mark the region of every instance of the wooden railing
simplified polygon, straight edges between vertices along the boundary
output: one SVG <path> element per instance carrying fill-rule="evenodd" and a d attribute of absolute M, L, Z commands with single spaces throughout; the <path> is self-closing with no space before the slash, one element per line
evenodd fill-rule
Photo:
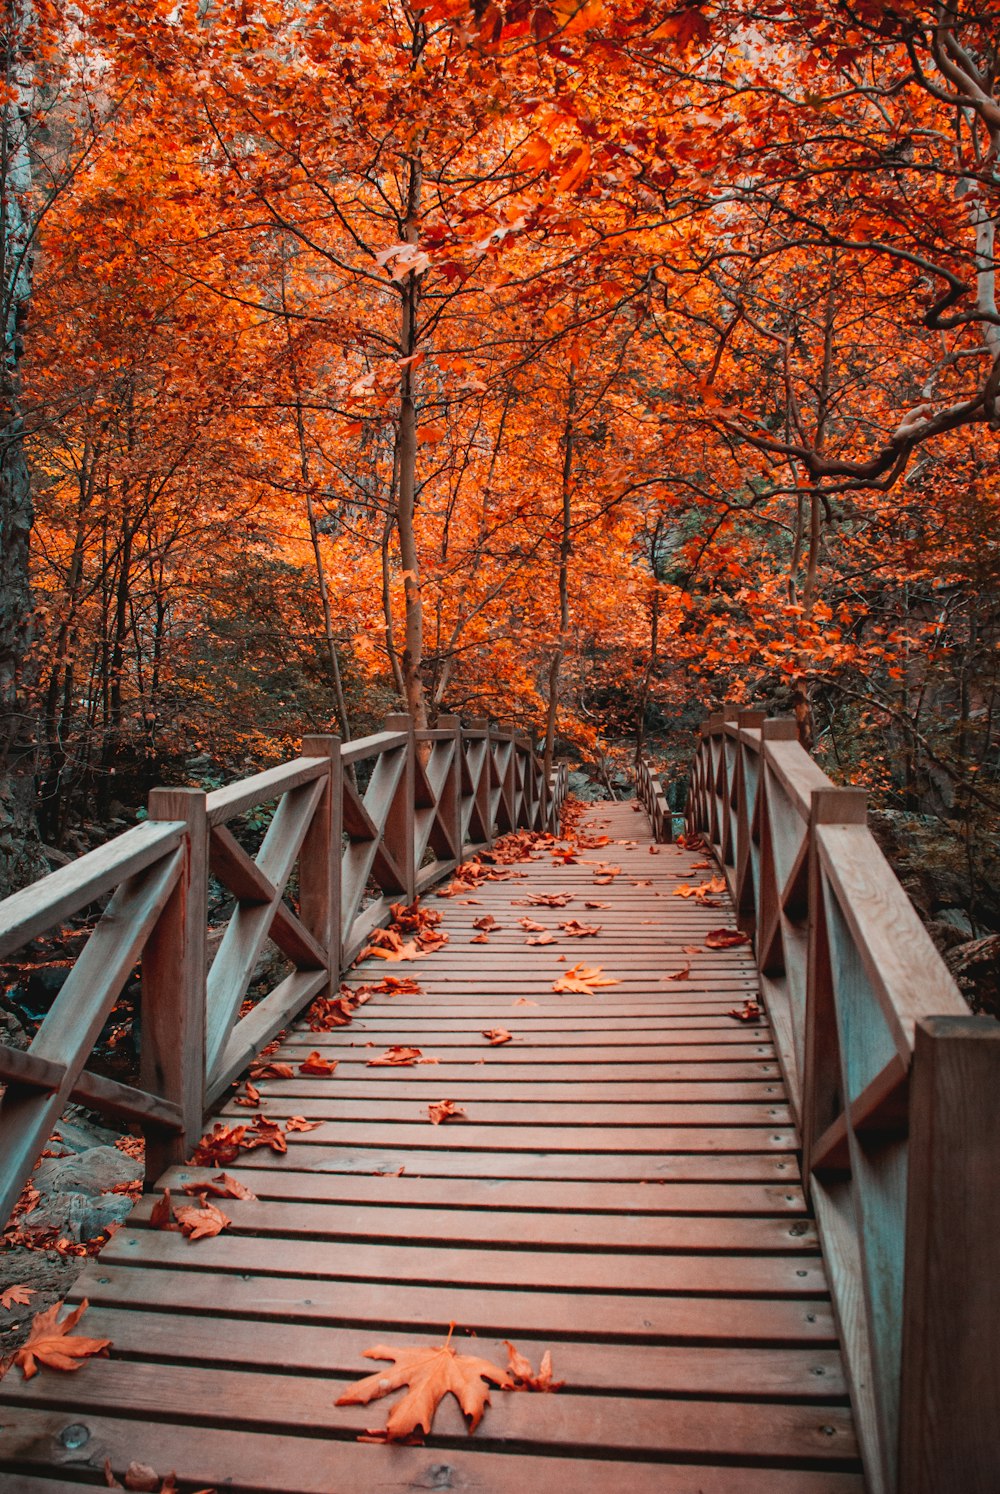
<path fill-rule="evenodd" d="M 798 742 L 795 722 L 746 711 L 712 716 L 703 727 L 688 804 L 688 830 L 701 833 L 727 876 L 741 926 L 753 935 L 761 985 L 802 1140 L 803 1171 L 816 1215 L 833 1293 L 871 1494 L 984 1494 L 1000 1487 L 1000 1027 L 991 1017 L 973 1017 L 867 826 L 865 793 L 834 786 Z"/>
<path fill-rule="evenodd" d="M 185 1156 L 201 1134 L 205 1115 L 256 1054 L 318 994 L 334 992 L 344 971 L 397 902 L 407 902 L 453 870 L 464 856 L 514 828 L 557 830 L 567 782 L 563 766 L 547 781 L 530 740 L 513 729 L 440 717 L 437 728 L 414 733 L 409 716 L 390 716 L 382 733 L 342 744 L 336 736 L 308 737 L 298 759 L 207 794 L 194 788 L 158 788 L 149 797 L 149 820 L 0 903 L 0 960 L 95 905 L 107 904 L 26 1052 L 0 1043 L 0 1222 L 6 1220 L 67 1102 L 73 1099 L 144 1127 L 148 1175 Z M 141 959 L 140 1075 L 135 1088 L 86 1071 L 100 1031 Z M 269 939 L 293 968 L 254 1003 L 246 997 Z M 211 963 L 208 957 L 209 877 L 232 899 L 232 911 Z M 241 816 L 275 805 L 256 858 L 229 828 Z"/>
<path fill-rule="evenodd" d="M 636 763 L 634 771 L 636 794 L 646 812 L 656 843 L 673 843 L 673 819 L 667 796 L 667 789 L 659 775 L 655 774 L 645 758 L 641 757 Z"/>

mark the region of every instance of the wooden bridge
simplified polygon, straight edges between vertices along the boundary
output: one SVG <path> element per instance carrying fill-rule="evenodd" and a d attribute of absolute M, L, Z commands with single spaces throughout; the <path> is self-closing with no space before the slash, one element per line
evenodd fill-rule
<path fill-rule="evenodd" d="M 694 769 L 686 845 L 676 845 L 662 785 L 641 765 L 638 804 L 592 806 L 566 852 L 556 839 L 484 856 L 508 830 L 557 830 L 565 776 L 547 783 L 529 742 L 512 731 L 450 720 L 415 735 L 405 717 L 360 743 L 311 738 L 298 761 L 220 791 L 155 790 L 147 823 L 0 905 L 0 956 L 99 900 L 106 911 L 27 1054 L 0 1047 L 0 1116 L 5 1216 L 70 1097 L 144 1126 L 151 1190 L 75 1288 L 92 1303 L 81 1329 L 114 1345 L 73 1374 L 9 1372 L 0 1384 L 0 1484 L 25 1494 L 103 1482 L 106 1458 L 119 1478 L 133 1459 L 188 1488 L 306 1491 L 632 1491 L 643 1494 L 992 1494 L 1000 1485 L 1000 1025 L 969 1014 L 865 826 L 863 795 L 832 786 L 794 739 L 794 724 L 736 713 L 707 722 Z M 498 1391 L 473 1437 L 448 1397 L 424 1447 L 364 1440 L 391 1404 L 334 1405 L 349 1383 L 372 1370 L 367 1347 L 440 1344 L 454 1322 L 456 1347 L 505 1365 L 509 1340 L 536 1365 L 548 1348 L 563 1388 L 552 1394 Z M 232 1225 L 207 1240 L 150 1227 L 156 1197 L 219 1173 L 186 1161 L 205 1129 L 253 1124 L 288 1150 L 261 1144 L 223 1164 L 255 1197 L 217 1199 Z M 142 956 L 142 1077 L 131 1089 L 84 1068 L 108 1011 Z M 356 960 L 391 910 L 418 894 L 443 917 L 413 961 Z M 231 893 L 234 910 L 208 968 L 206 905 L 209 873 Z M 292 968 L 262 1000 L 244 1000 L 268 937 Z M 278 801 L 256 859 L 228 827 L 240 814 Z M 266 1045 L 257 1100 L 232 1085 Z M 333 1025 L 313 1017 L 336 1000 L 342 970 L 348 990 Z M 465 1113 L 433 1125 L 429 1107 L 447 1099 Z M 412 1063 L 371 1063 L 395 1045 Z M 717 934 L 740 927 L 755 945 Z"/>

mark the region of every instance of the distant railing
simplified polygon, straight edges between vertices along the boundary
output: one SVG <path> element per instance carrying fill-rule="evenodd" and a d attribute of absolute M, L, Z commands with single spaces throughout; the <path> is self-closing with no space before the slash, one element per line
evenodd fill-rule
<path fill-rule="evenodd" d="M 711 717 L 702 728 L 688 807 L 688 828 L 708 842 L 727 877 L 742 928 L 753 934 L 761 985 L 802 1140 L 804 1174 L 816 1215 L 839 1323 L 870 1494 L 985 1494 L 1000 1487 L 1000 1022 L 972 1015 L 868 828 L 864 792 L 835 787 L 798 742 L 795 721 L 736 711 Z"/>
<path fill-rule="evenodd" d="M 414 732 L 408 715 L 388 717 L 385 732 L 342 744 L 336 736 L 306 737 L 300 758 L 207 794 L 195 788 L 157 788 L 150 795 L 148 820 L 0 903 L 0 960 L 109 895 L 103 912 L 26 1052 L 0 1043 L 0 1223 L 6 1220 L 68 1101 L 75 1100 L 144 1127 L 148 1176 L 186 1155 L 201 1134 L 205 1115 L 251 1060 L 318 994 L 336 992 L 341 973 L 364 947 L 373 928 L 389 921 L 391 903 L 408 902 L 452 871 L 464 857 L 511 829 L 558 829 L 567 780 L 564 766 L 547 778 L 530 740 L 513 728 L 440 717 L 436 729 Z M 135 1088 L 86 1071 L 101 1030 L 141 958 L 140 1075 Z M 253 1005 L 246 996 L 269 939 L 294 968 Z M 231 896 L 234 906 L 211 964 L 208 958 L 209 876 Z M 247 852 L 229 827 L 246 812 L 277 804 L 256 857 Z M 297 910 L 284 895 L 297 871 Z"/>
<path fill-rule="evenodd" d="M 654 773 L 645 758 L 641 757 L 636 763 L 634 772 L 637 797 L 645 809 L 656 843 L 673 843 L 673 817 L 667 798 L 667 790 L 660 777 Z"/>

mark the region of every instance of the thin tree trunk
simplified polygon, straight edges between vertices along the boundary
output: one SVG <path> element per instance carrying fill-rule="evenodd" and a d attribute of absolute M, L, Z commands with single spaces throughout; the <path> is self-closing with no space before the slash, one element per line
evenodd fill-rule
<path fill-rule="evenodd" d="M 568 583 L 572 533 L 572 491 L 574 424 L 576 405 L 576 387 L 573 369 L 570 365 L 567 410 L 563 439 L 563 457 L 561 487 L 561 513 L 562 523 L 559 553 L 558 586 L 559 592 L 559 639 L 550 661 L 548 676 L 548 703 L 543 763 L 546 780 L 552 769 L 558 722 L 562 662 L 566 651 L 570 625 L 569 594 Z"/>
<path fill-rule="evenodd" d="M 30 32 L 35 18 L 27 0 L 15 0 L 8 5 L 0 42 L 4 98 L 0 106 L 0 318 L 4 342 L 0 362 L 0 896 L 14 890 L 44 870 L 34 812 L 36 744 L 32 716 L 27 700 L 26 662 L 31 639 L 32 600 L 29 575 L 29 545 L 33 514 L 28 468 L 24 450 L 21 371 L 24 326 L 30 305 L 32 264 L 30 224 L 27 215 L 32 185 L 29 137 L 34 111 Z"/>
<path fill-rule="evenodd" d="M 399 419 L 397 435 L 398 469 L 398 495 L 396 515 L 405 603 L 404 645 L 401 661 L 404 702 L 416 729 L 425 729 L 428 722 L 426 695 L 423 678 L 423 610 L 415 523 L 417 440 L 416 398 L 417 372 L 413 362 L 405 361 L 401 374 L 399 396 Z M 401 301 L 401 358 L 409 361 L 417 351 L 419 292 L 419 277 L 411 273 L 405 280 Z M 418 155 L 410 157 L 404 241 L 417 242 L 422 187 L 422 166 Z"/>

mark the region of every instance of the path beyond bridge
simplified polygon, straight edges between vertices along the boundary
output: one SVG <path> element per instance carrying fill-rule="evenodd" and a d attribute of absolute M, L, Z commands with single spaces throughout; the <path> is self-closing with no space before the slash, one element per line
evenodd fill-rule
<path fill-rule="evenodd" d="M 315 1033 L 300 1019 L 274 1054 L 296 1077 L 257 1080 L 263 1114 L 282 1123 L 295 1114 L 319 1126 L 288 1134 L 286 1156 L 260 1147 L 226 1168 L 258 1197 L 219 1200 L 233 1227 L 199 1242 L 149 1227 L 151 1192 L 76 1285 L 91 1305 L 81 1331 L 113 1340 L 113 1353 L 73 1374 L 8 1375 L 0 1385 L 0 1466 L 16 1494 L 44 1494 L 138 1460 L 192 1488 L 395 1494 L 405 1489 L 544 1494 L 861 1494 L 864 1489 L 819 1241 L 801 1190 L 796 1136 L 768 1023 L 731 1016 L 759 993 L 751 948 L 706 949 L 705 934 L 735 921 L 725 892 L 706 907 L 674 892 L 711 877 L 704 853 L 652 842 L 646 818 L 629 804 L 593 805 L 579 830 L 612 843 L 564 865 L 546 849 L 466 895 L 425 901 L 442 912 L 449 943 L 413 964 L 366 959 L 346 977 L 352 987 L 397 974 L 416 977 L 423 994 L 371 997 L 345 1028 Z M 536 1365 L 547 1348 L 564 1387 L 552 1395 L 497 1392 L 471 1438 L 451 1397 L 441 1404 L 426 1446 L 385 1446 L 357 1440 L 385 1422 L 389 1399 L 358 1407 L 333 1405 L 348 1384 L 376 1367 L 361 1354 L 375 1344 L 440 1344 L 454 1321 L 457 1347 L 506 1366 L 508 1339 Z M 617 985 L 558 995 L 552 985 L 576 962 L 600 967 Z M 369 1066 L 390 1044 L 416 1046 L 429 1062 L 405 1067 Z M 219 1170 L 174 1165 L 158 1182 L 174 1190 Z M 299 1074 L 311 1050 L 338 1064 L 331 1077 Z M 433 1126 L 428 1105 L 451 1098 L 465 1115 Z M 544 925 L 558 942 L 531 945 L 522 918 Z M 559 924 L 573 918 L 600 928 L 596 937 L 571 937 Z M 243 1124 L 253 1112 L 228 1101 L 216 1118 Z M 530 902 L 538 894 L 566 894 L 563 908 Z M 498 925 L 479 943 L 476 922 L 489 914 Z M 493 1046 L 483 1032 L 507 1029 L 512 1041 Z M 597 862 L 622 868 L 607 881 Z"/>

